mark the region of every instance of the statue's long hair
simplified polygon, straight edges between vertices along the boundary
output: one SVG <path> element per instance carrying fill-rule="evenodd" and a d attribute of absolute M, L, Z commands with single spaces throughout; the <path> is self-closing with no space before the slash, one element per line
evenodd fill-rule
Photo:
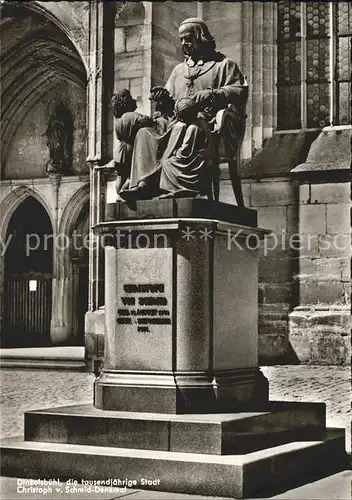
<path fill-rule="evenodd" d="M 198 24 L 193 26 L 193 29 L 196 35 L 198 41 L 200 41 L 202 45 L 204 53 L 209 53 L 213 52 L 216 48 L 216 44 L 215 40 L 211 35 L 206 25 L 203 26 Z"/>

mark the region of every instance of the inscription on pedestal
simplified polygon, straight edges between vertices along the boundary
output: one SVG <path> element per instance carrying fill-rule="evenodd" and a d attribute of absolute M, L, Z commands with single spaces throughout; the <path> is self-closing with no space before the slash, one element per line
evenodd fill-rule
<path fill-rule="evenodd" d="M 136 284 L 126 283 L 122 285 L 124 294 L 118 298 L 119 302 L 117 312 L 117 325 L 135 325 L 138 332 L 151 333 L 153 325 L 171 325 L 171 315 L 169 310 L 167 297 L 165 295 L 165 285 L 162 283 L 156 283 Z"/>
<path fill-rule="evenodd" d="M 173 351 L 172 337 L 174 324 L 173 313 L 172 263 L 173 259 L 172 248 L 117 249 L 116 262 L 116 285 L 113 298 L 110 303 L 109 316 L 114 324 L 114 341 L 117 347 L 113 350 L 112 361 L 109 366 L 116 367 L 120 370 L 160 370 L 165 371 L 172 369 Z"/>

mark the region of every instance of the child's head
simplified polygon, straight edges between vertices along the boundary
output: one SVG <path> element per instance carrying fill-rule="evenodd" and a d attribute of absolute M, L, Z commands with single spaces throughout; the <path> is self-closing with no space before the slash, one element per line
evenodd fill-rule
<path fill-rule="evenodd" d="M 155 103 L 155 110 L 162 113 L 167 115 L 172 116 L 175 102 L 166 88 L 158 86 L 152 88 L 150 92 L 149 99 L 150 100 Z"/>
<path fill-rule="evenodd" d="M 174 113 L 176 118 L 180 121 L 185 122 L 183 123 L 189 124 L 195 121 L 200 110 L 200 104 L 196 103 L 194 99 L 189 97 L 185 97 L 178 100 L 175 105 L 175 109 Z"/>
<path fill-rule="evenodd" d="M 112 95 L 111 104 L 113 111 L 113 113 L 116 118 L 120 118 L 124 113 L 134 111 L 137 107 L 136 100 L 132 98 L 132 97 L 128 89 L 122 89 L 122 90 Z"/>

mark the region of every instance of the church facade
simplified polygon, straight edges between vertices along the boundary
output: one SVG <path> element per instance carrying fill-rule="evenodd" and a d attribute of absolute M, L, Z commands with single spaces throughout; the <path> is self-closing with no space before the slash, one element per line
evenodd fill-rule
<path fill-rule="evenodd" d="M 0 264 L 1 343 L 3 347 L 42 345 L 86 345 L 87 360 L 101 359 L 104 342 L 104 252 L 90 227 L 103 219 L 105 199 L 110 196 L 108 178 L 99 167 L 111 159 L 117 146 L 113 131 L 113 118 L 109 103 L 113 92 L 128 87 L 142 113 L 150 114 L 152 110 L 148 95 L 151 87 L 165 83 L 173 68 L 182 58 L 177 26 L 187 17 L 202 17 L 209 27 L 220 51 L 236 60 L 248 79 L 250 89 L 241 170 L 245 205 L 258 211 L 258 225 L 274 231 L 260 249 L 259 283 L 259 355 L 262 363 L 286 363 L 345 364 L 350 362 L 350 215 L 351 61 L 352 9 L 348 2 L 298 2 L 287 0 L 277 2 L 103 2 L 96 0 L 65 2 L 1 2 L 1 90 L 2 142 L 0 196 L 1 257 Z M 235 203 L 225 163 L 221 168 L 220 202 Z"/>

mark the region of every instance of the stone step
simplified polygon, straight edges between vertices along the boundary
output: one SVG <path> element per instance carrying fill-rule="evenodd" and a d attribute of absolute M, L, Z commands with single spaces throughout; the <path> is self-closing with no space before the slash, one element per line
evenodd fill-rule
<path fill-rule="evenodd" d="M 265 406 L 265 410 L 226 414 L 186 414 L 182 415 L 109 411 L 96 409 L 91 404 L 32 411 L 25 414 L 25 440 L 30 441 L 52 442 L 70 444 L 144 449 L 179 452 L 210 454 L 235 454 L 246 453 L 267 447 L 295 441 L 320 439 L 325 431 L 325 403 L 297 403 L 273 402 Z"/>
<path fill-rule="evenodd" d="M 1 472 L 3 476 L 33 478 L 58 478 L 62 480 L 86 480 L 129 479 L 137 482 L 129 486 L 133 488 L 183 493 L 241 498 L 263 494 L 266 490 L 272 495 L 306 482 L 313 477 L 320 477 L 347 468 L 343 429 L 328 429 L 323 439 L 319 441 L 301 442 L 293 442 L 242 455 L 216 455 L 133 449 L 25 441 L 15 438 L 1 440 Z"/>
<path fill-rule="evenodd" d="M 0 348 L 0 368 L 43 369 L 78 371 L 87 371 L 85 360 L 85 354 L 84 347 L 78 346 L 62 346 L 58 347 L 44 347 Z"/>
<path fill-rule="evenodd" d="M 48 369 L 57 370 L 82 371 L 87 371 L 86 364 L 84 360 L 79 360 L 51 359 L 46 359 L 15 357 L 8 357 L 0 360 L 0 368 L 32 369 Z"/>

